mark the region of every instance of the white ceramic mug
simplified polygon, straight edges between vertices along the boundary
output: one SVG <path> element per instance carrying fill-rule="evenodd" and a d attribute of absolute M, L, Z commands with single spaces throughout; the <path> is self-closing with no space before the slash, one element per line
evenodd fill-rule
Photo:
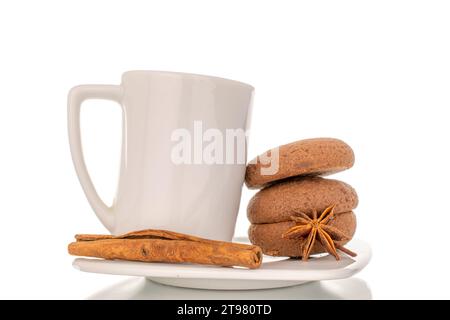
<path fill-rule="evenodd" d="M 121 85 L 81 85 L 71 89 L 68 99 L 69 138 L 72 157 L 80 182 L 88 200 L 99 219 L 110 232 L 115 235 L 148 228 L 171 230 L 207 238 L 228 241 L 232 239 L 238 211 L 245 172 L 245 163 L 211 163 L 173 163 L 174 133 L 178 131 L 192 133 L 194 140 L 200 124 L 204 130 L 211 129 L 224 134 L 227 129 L 248 130 L 254 87 L 240 82 L 215 77 L 191 74 L 156 71 L 131 71 L 123 73 Z M 83 157 L 80 134 L 80 108 L 85 99 L 104 99 L 116 101 L 123 107 L 123 130 L 122 151 L 119 181 L 116 195 L 112 206 L 108 207 L 99 197 L 89 176 Z"/>

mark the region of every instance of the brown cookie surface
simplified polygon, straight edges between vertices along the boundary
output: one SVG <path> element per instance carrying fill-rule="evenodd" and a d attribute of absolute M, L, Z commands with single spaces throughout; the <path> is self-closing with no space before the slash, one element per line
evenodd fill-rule
<path fill-rule="evenodd" d="M 350 146 L 340 140 L 332 138 L 316 138 L 297 141 L 289 144 L 283 145 L 278 148 L 278 167 L 272 162 L 268 164 L 269 159 L 274 158 L 272 161 L 276 161 L 275 153 L 268 154 L 266 153 L 250 161 L 247 167 L 245 181 L 248 188 L 261 188 L 276 181 L 287 178 L 302 175 L 326 175 L 345 170 L 353 166 L 354 162 L 354 153 Z M 268 167 L 278 168 L 275 173 L 269 175 Z M 263 161 L 264 165 L 257 159 L 268 159 Z"/>
<path fill-rule="evenodd" d="M 303 241 L 305 240 L 282 238 L 282 234 L 295 225 L 294 221 L 286 221 L 284 222 L 261 224 L 252 224 L 249 228 L 248 232 L 251 243 L 255 245 L 260 246 L 264 254 L 275 256 L 302 257 Z M 337 228 L 343 232 L 352 239 L 355 232 L 356 226 L 356 215 L 351 211 L 338 214 L 328 224 Z M 312 254 L 322 253 L 326 252 L 320 242 L 316 241 L 313 247 Z M 341 245 L 345 245 L 349 240 L 345 241 L 338 241 L 337 244 Z"/>
<path fill-rule="evenodd" d="M 358 201 L 358 197 L 355 190 L 349 185 L 341 181 L 316 177 L 305 177 L 297 179 L 293 179 L 274 184 L 257 192 L 250 201 L 247 208 L 247 215 L 250 222 L 254 224 L 265 223 L 273 223 L 285 221 L 289 221 L 291 216 L 295 213 L 299 211 L 310 215 L 315 208 L 319 213 L 331 205 L 336 205 L 335 209 L 335 213 L 340 213 L 350 211 L 357 207 Z"/>

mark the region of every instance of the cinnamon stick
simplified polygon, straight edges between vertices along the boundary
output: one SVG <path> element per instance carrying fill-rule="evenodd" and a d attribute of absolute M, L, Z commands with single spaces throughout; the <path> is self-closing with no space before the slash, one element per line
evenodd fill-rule
<path fill-rule="evenodd" d="M 211 240 L 174 232 L 163 230 L 153 230 L 149 229 L 118 236 L 81 234 L 75 236 L 77 241 L 70 244 L 68 248 L 70 254 L 80 256 L 96 257 L 107 259 L 116 259 L 149 262 L 192 263 L 211 265 L 230 266 L 238 266 L 250 268 L 257 268 L 261 265 L 262 259 L 262 253 L 260 247 L 252 245 Z"/>

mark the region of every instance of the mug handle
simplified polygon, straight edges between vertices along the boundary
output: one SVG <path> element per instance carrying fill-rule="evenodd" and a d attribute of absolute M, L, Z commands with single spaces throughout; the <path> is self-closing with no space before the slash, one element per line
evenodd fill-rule
<path fill-rule="evenodd" d="M 84 160 L 81 142 L 80 121 L 80 114 L 81 104 L 88 99 L 98 99 L 111 100 L 120 104 L 123 111 L 122 100 L 122 95 L 123 91 L 121 86 L 117 85 L 80 85 L 71 89 L 68 96 L 68 125 L 69 141 L 72 158 L 77 174 L 83 190 L 90 204 L 98 218 L 111 233 L 114 227 L 114 218 L 113 208 L 108 206 L 102 201 L 97 192 L 88 173 L 86 165 Z"/>

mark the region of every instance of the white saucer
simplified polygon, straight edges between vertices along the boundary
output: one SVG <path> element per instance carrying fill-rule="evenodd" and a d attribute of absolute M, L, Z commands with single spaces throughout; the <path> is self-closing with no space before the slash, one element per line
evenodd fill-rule
<path fill-rule="evenodd" d="M 242 290 L 275 288 L 291 286 L 313 281 L 339 279 L 348 278 L 363 269 L 369 262 L 371 255 L 371 248 L 366 242 L 354 239 L 346 246 L 359 255 L 354 258 L 341 254 L 341 261 L 336 261 L 331 255 L 323 255 L 312 258 L 306 262 L 296 259 L 277 257 L 264 256 L 263 263 L 259 269 L 251 270 L 240 268 L 233 268 L 184 264 L 153 263 L 83 258 L 74 259 L 73 266 L 80 271 L 95 273 L 145 277 L 159 283 L 182 287 L 203 289 L 226 290 Z M 235 238 L 235 242 L 249 242 L 244 238 Z"/>

